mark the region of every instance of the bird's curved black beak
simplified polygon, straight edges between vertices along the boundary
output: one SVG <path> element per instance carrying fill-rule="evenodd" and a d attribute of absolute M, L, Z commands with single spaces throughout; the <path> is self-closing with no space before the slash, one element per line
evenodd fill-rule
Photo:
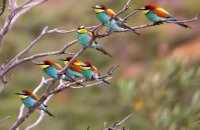
<path fill-rule="evenodd" d="M 61 61 L 65 61 L 65 59 L 58 59 Z"/>
<path fill-rule="evenodd" d="M 35 63 L 35 65 L 44 65 L 44 63 L 42 62 L 40 63 Z"/>
<path fill-rule="evenodd" d="M 136 9 L 133 9 L 138 11 L 147 10 L 145 8 L 140 8 Z"/>
<path fill-rule="evenodd" d="M 92 6 L 92 8 L 96 9 L 96 6 Z"/>
<path fill-rule="evenodd" d="M 17 92 L 13 94 L 20 95 L 20 92 Z"/>

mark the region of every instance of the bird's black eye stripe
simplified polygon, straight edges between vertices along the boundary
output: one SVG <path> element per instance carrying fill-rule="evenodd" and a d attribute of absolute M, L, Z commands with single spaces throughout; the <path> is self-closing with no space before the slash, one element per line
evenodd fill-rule
<path fill-rule="evenodd" d="M 88 65 L 79 65 L 82 67 L 91 67 Z"/>
<path fill-rule="evenodd" d="M 22 94 L 21 95 L 27 96 L 29 94 L 24 93 Z"/>

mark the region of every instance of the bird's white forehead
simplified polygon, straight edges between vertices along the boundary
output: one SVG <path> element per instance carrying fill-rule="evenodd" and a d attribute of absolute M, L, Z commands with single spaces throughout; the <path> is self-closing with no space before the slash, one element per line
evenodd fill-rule
<path fill-rule="evenodd" d="M 81 28 L 85 28 L 85 26 L 81 25 L 83 26 L 78 27 Z"/>

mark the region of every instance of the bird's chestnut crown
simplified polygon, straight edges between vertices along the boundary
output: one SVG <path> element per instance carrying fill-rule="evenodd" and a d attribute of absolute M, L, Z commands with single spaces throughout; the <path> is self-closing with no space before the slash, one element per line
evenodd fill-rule
<path fill-rule="evenodd" d="M 49 60 L 44 60 L 43 63 L 44 65 L 48 65 L 52 66 L 53 64 L 53 62 Z"/>
<path fill-rule="evenodd" d="M 153 10 L 157 8 L 156 6 L 152 5 L 147 5 L 143 8 L 146 10 Z"/>

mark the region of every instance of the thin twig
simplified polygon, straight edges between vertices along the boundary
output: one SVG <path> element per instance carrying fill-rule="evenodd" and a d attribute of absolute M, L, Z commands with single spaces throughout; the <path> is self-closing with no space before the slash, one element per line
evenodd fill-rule
<path fill-rule="evenodd" d="M 0 119 L 0 123 L 4 122 L 5 121 L 12 116 L 8 116 L 2 119 Z"/>
<path fill-rule="evenodd" d="M 2 0 L 2 5 L 0 13 L 0 17 L 4 12 L 6 7 L 6 0 Z"/>
<path fill-rule="evenodd" d="M 113 16 L 114 18 L 118 16 L 126 11 L 130 8 L 129 3 L 130 5 L 131 0 L 128 0 L 123 8 L 123 9 L 118 12 L 117 12 L 115 16 Z"/>
<path fill-rule="evenodd" d="M 124 123 L 132 116 L 134 115 L 132 114 L 129 115 L 119 122 L 115 122 L 112 126 L 106 128 L 103 130 L 116 130 L 117 128 L 118 127 L 122 125 Z M 104 127 L 106 127 L 106 124 L 108 123 L 105 123 Z M 124 126 L 123 129 L 124 130 L 125 130 Z"/>

